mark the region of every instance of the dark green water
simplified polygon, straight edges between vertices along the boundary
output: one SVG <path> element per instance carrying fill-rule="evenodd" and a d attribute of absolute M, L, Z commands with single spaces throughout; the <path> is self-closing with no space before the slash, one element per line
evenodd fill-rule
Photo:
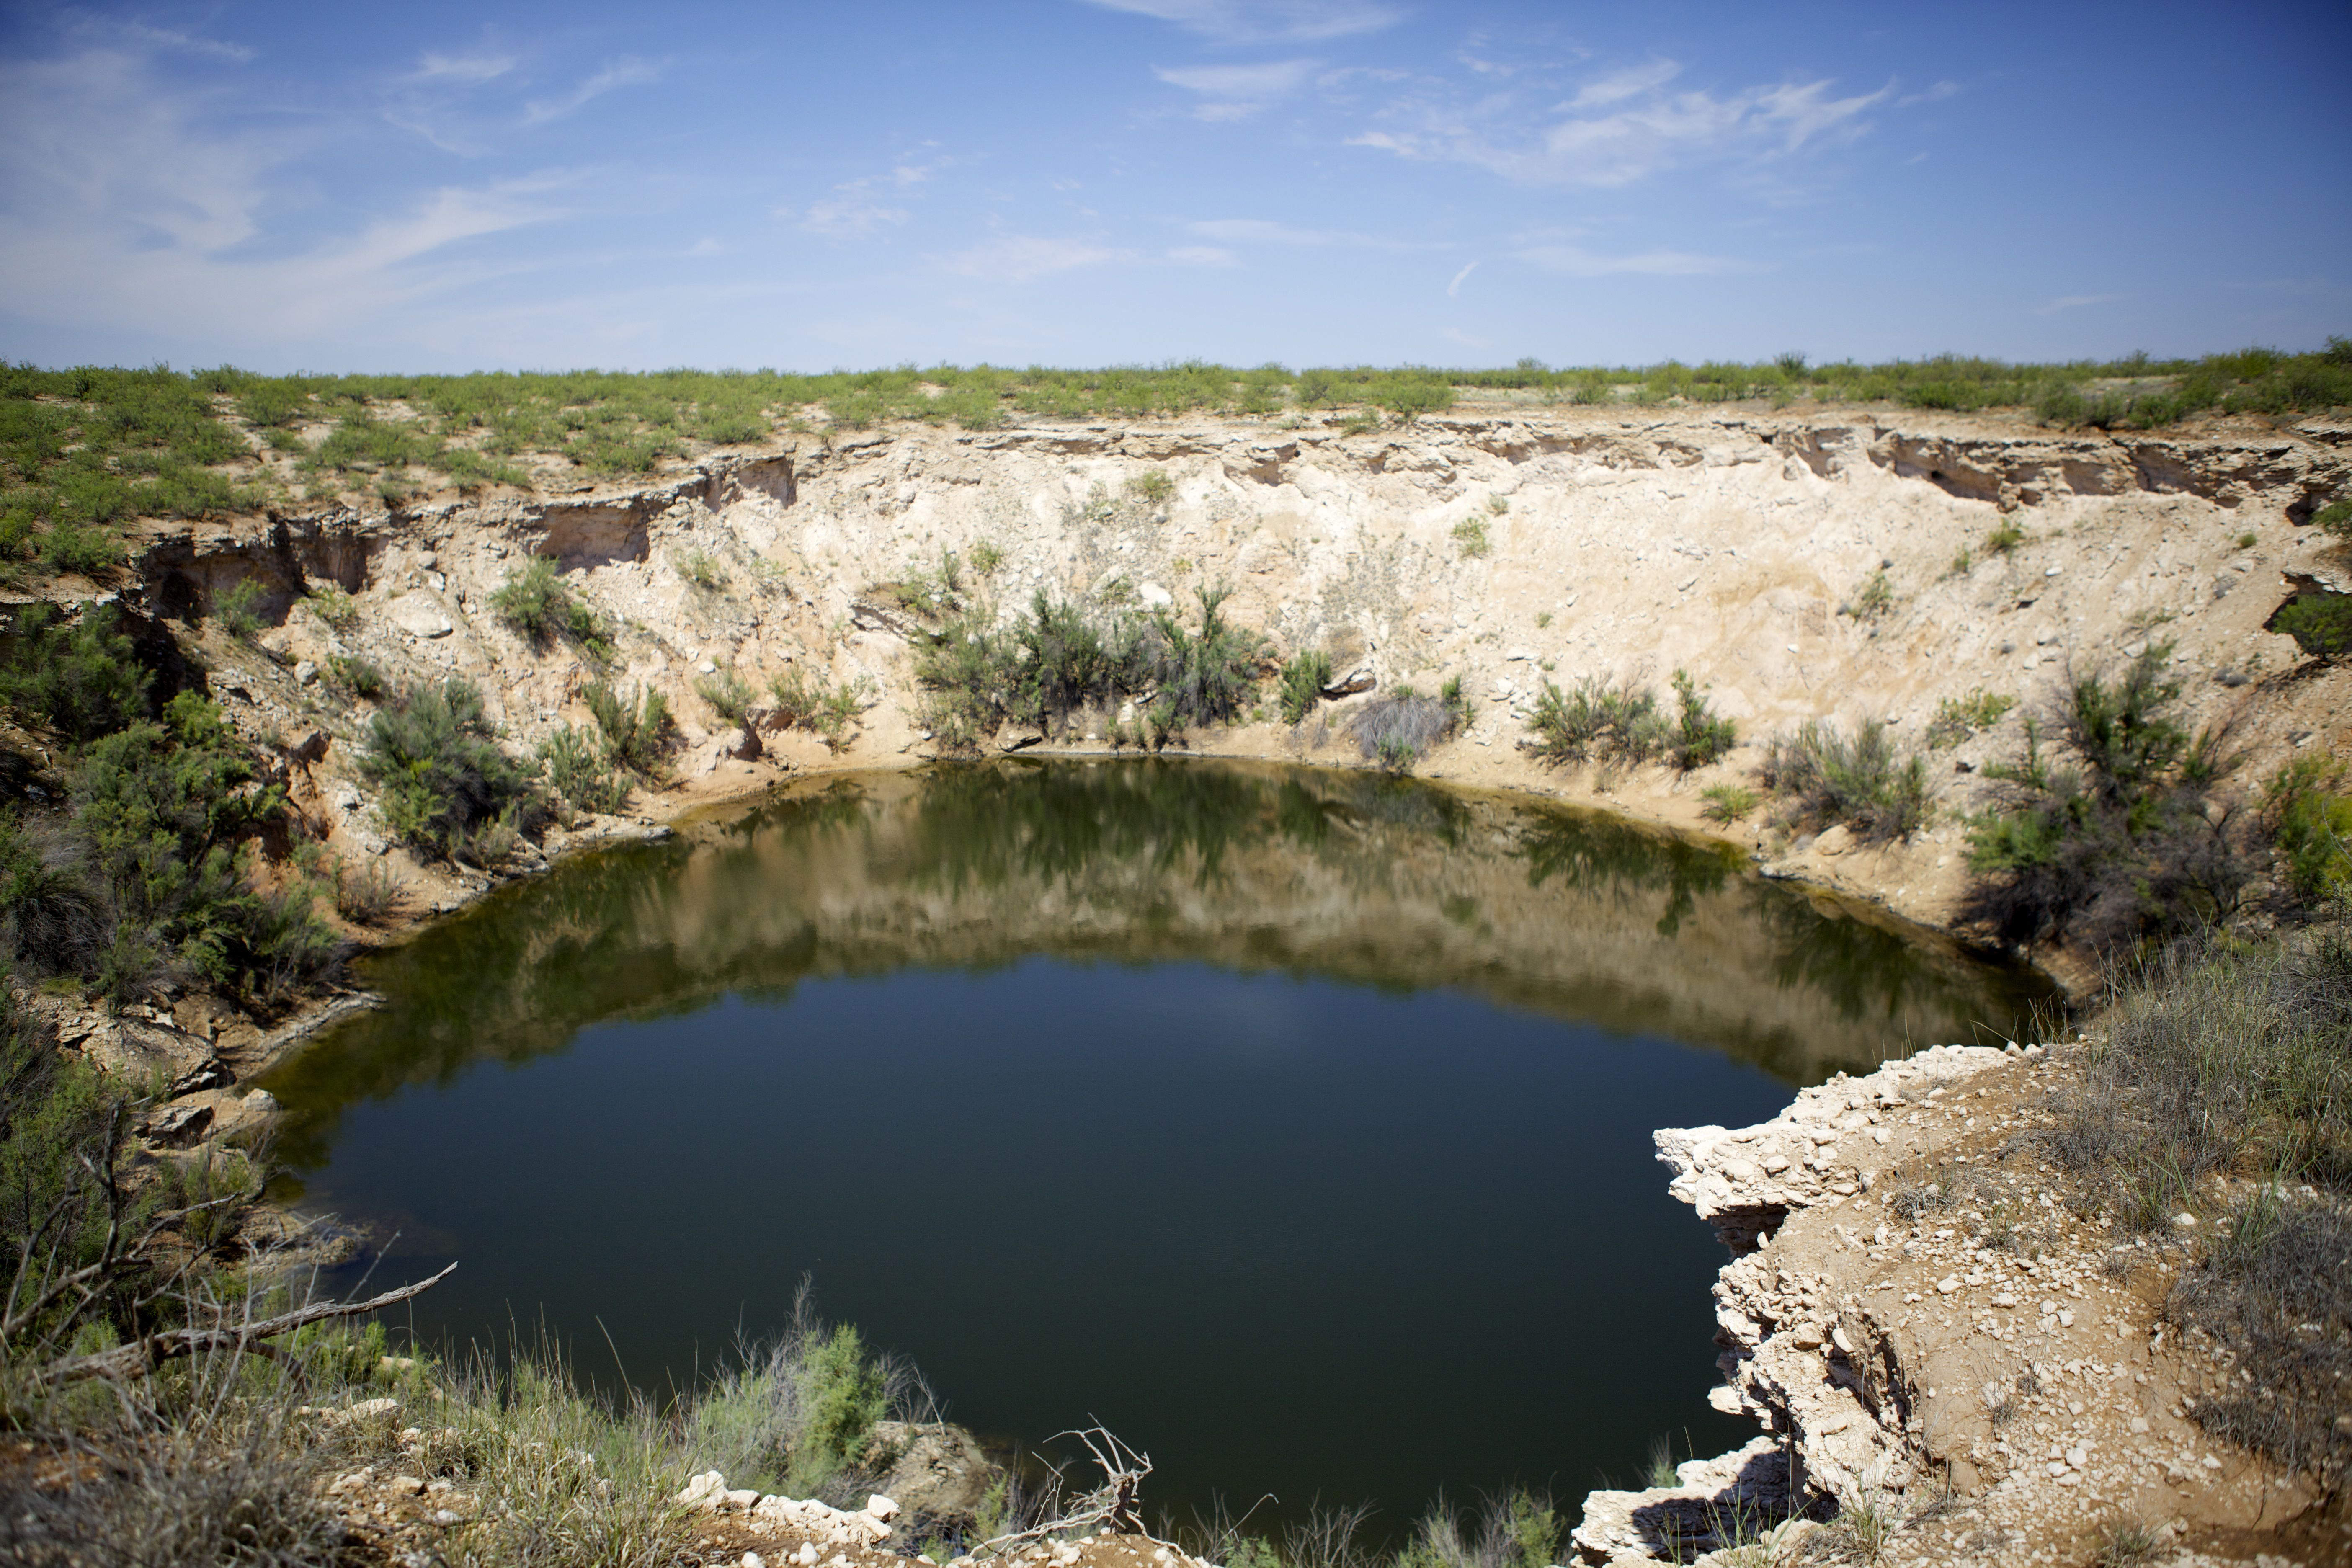
<path fill-rule="evenodd" d="M 915 1360 L 967 1425 L 1028 1444 L 1097 1417 L 1156 1458 L 1150 1500 L 1171 1509 L 1276 1493 L 1275 1519 L 1323 1500 L 1374 1500 L 1393 1524 L 1431 1500 L 1525 1481 L 1579 1495 L 1602 1472 L 1629 1477 L 1655 1435 L 1711 1453 L 1752 1435 L 1708 1409 L 1717 1244 L 1666 1192 L 1653 1128 L 1767 1118 L 1794 1085 L 1921 1045 L 2008 1031 L 2040 986 L 1749 873 L 1738 858 L 1608 820 L 1364 775 L 1208 763 L 1023 763 L 835 783 L 688 826 L 671 843 L 609 851 L 508 890 L 366 966 L 391 1007 L 352 1022 L 272 1077 L 303 1199 L 373 1237 L 378 1282 L 463 1261 L 413 1320 L 426 1339 L 499 1341 L 544 1321 L 594 1365 L 661 1391 L 780 1324 L 804 1274 L 826 1311 Z"/>

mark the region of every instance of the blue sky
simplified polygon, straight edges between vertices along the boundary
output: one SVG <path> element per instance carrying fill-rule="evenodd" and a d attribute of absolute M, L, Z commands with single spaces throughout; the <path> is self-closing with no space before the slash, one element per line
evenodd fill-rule
<path fill-rule="evenodd" d="M 915 362 L 1093 364 L 1203 357 L 1238 363 L 1601 362 L 1977 353 L 2028 359 L 2313 345 L 2352 326 L 2352 16 L 2345 5 L 1591 5 L 1363 0 L 989 0 L 845 5 L 279 5 L 216 0 L 212 5 L 0 8 L 0 355 L 17 360 L 383 371 L 691 365 L 819 370 Z"/>

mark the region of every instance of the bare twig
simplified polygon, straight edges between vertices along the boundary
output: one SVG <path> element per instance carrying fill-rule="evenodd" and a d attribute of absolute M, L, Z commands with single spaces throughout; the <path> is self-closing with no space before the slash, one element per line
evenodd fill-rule
<path fill-rule="evenodd" d="M 443 1281 L 458 1265 L 453 1263 L 435 1276 L 360 1302 L 335 1301 L 318 1303 L 234 1329 L 182 1328 L 153 1334 L 116 1349 L 54 1363 L 43 1374 L 46 1381 L 60 1384 L 97 1378 L 122 1379 L 147 1372 L 162 1362 L 206 1351 L 240 1353 L 262 1348 L 257 1342 L 319 1321 L 375 1311 L 418 1295 Z"/>
<path fill-rule="evenodd" d="M 1140 1484 L 1154 1468 L 1148 1455 L 1129 1446 L 1098 1423 L 1090 1428 L 1056 1433 L 1055 1437 L 1074 1436 L 1082 1442 L 1104 1474 L 1104 1483 L 1053 1520 L 983 1542 L 974 1552 L 1002 1552 L 1024 1542 L 1073 1531 L 1093 1532 L 1107 1526 L 1115 1534 L 1141 1537 L 1161 1545 L 1174 1545 L 1149 1534 L 1135 1506 Z"/>

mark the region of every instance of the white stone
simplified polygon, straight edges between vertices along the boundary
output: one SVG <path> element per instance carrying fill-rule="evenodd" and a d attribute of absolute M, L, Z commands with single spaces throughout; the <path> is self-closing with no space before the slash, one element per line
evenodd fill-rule
<path fill-rule="evenodd" d="M 392 601 L 387 617 L 394 626 L 414 637 L 427 640 L 450 636 L 454 629 L 453 624 L 430 596 L 420 594 L 408 594 Z"/>
<path fill-rule="evenodd" d="M 1936 1288 L 1939 1293 L 1948 1295 L 1956 1292 L 1960 1287 L 1960 1282 L 1957 1276 L 1948 1276 L 1937 1282 Z"/>
<path fill-rule="evenodd" d="M 895 1500 L 881 1494 L 869 1494 L 865 1511 L 876 1520 L 887 1522 L 895 1519 L 900 1512 L 899 1505 Z"/>

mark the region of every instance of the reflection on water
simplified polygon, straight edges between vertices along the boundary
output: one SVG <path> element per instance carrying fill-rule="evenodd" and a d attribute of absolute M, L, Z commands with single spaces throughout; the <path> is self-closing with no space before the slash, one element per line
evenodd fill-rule
<path fill-rule="evenodd" d="M 1156 1505 L 1278 1495 L 1257 1522 L 1292 1518 L 1310 1500 L 1377 1499 L 1391 1529 L 1430 1500 L 1520 1480 L 1580 1493 L 1601 1468 L 1626 1475 L 1655 1437 L 1713 1453 L 1748 1434 L 1707 1408 L 1717 1243 L 1665 1194 L 1653 1127 L 1769 1117 L 1794 1080 L 2011 1022 L 2033 985 L 1851 910 L 1754 877 L 1733 853 L 1601 818 L 1381 777 L 1241 764 L 1131 761 L 997 765 L 823 783 L 518 885 L 366 966 L 389 1006 L 350 1022 L 271 1078 L 289 1114 L 281 1147 L 309 1200 L 388 1239 L 385 1276 L 465 1266 L 415 1307 L 420 1334 L 490 1341 L 539 1319 L 657 1393 L 689 1382 L 738 1336 L 772 1331 L 804 1271 L 830 1310 L 914 1360 L 982 1431 L 1031 1441 L 1097 1416 L 1156 1455 Z"/>
<path fill-rule="evenodd" d="M 683 830 L 673 841 L 606 852 L 509 889 L 368 965 L 367 982 L 398 1000 L 397 1009 L 360 1019 L 278 1076 L 287 1093 L 310 1109 L 285 1151 L 297 1166 L 318 1163 L 331 1142 L 333 1104 L 457 1073 L 485 1056 L 512 1061 L 562 1049 L 591 1021 L 691 1012 L 729 993 L 782 1001 L 805 979 L 937 967 L 988 968 L 1036 953 L 1321 974 L 1400 990 L 1465 986 L 1501 1005 L 1719 1048 L 1791 1081 L 1810 1081 L 1925 1044 L 2003 1034 L 2042 989 L 2031 973 L 1991 968 L 1919 931 L 1754 875 L 1729 846 L 1696 843 L 1594 814 L 1470 796 L 1411 779 L 1213 763 L 1135 761 L 1108 763 L 1018 763 L 833 782 Z"/>

